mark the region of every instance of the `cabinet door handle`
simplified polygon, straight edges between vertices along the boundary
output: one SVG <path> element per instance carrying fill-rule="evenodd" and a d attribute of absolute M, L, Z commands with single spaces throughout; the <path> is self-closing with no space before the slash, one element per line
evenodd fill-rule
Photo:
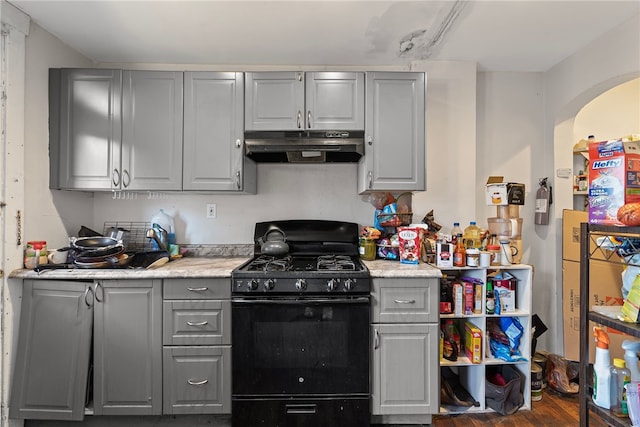
<path fill-rule="evenodd" d="M 240 171 L 237 171 L 236 174 L 236 185 L 238 190 L 242 189 L 241 188 L 241 175 Z"/>
<path fill-rule="evenodd" d="M 400 304 L 415 304 L 416 301 L 412 299 L 413 300 L 394 300 L 395 303 Z"/>
<path fill-rule="evenodd" d="M 367 141 L 368 145 L 370 145 L 371 147 L 373 140 L 372 142 L 372 137 L 370 136 L 368 136 Z"/>
<path fill-rule="evenodd" d="M 94 305 L 94 301 L 95 295 L 92 287 L 91 286 L 87 286 L 85 290 L 84 298 L 86 306 L 88 307 L 92 307 Z"/>
<path fill-rule="evenodd" d="M 376 328 L 375 330 L 374 345 L 374 349 L 378 349 L 379 347 L 380 342 L 379 337 L 379 332 Z"/>
<path fill-rule="evenodd" d="M 187 290 L 193 292 L 203 292 L 208 290 L 208 287 L 202 287 L 196 288 L 188 287 Z"/>
<path fill-rule="evenodd" d="M 94 295 L 95 297 L 95 301 L 100 303 L 103 302 L 104 298 L 104 290 L 103 285 L 99 282 L 98 281 L 95 285 Z"/>
<path fill-rule="evenodd" d="M 201 380 L 188 379 L 187 382 L 190 385 L 203 385 L 207 383 L 208 383 L 208 381 L 207 379 Z"/>
<path fill-rule="evenodd" d="M 239 148 L 242 146 L 242 141 L 239 139 L 237 139 L 235 143 L 236 147 Z"/>
<path fill-rule="evenodd" d="M 116 169 L 114 169 L 112 173 L 112 183 L 115 188 L 118 188 L 120 185 L 120 174 L 118 170 Z"/>
<path fill-rule="evenodd" d="M 312 111 L 308 110 L 307 117 L 307 122 L 309 130 L 311 127 L 312 129 L 311 118 L 311 112 Z"/>
<path fill-rule="evenodd" d="M 301 83 L 302 79 L 302 73 L 297 73 L 296 77 L 298 81 L 300 81 Z"/>
<path fill-rule="evenodd" d="M 125 168 L 122 173 L 122 183 L 124 188 L 128 188 L 131 180 L 130 181 L 130 176 L 128 171 Z M 125 179 L 126 177 L 126 181 Z"/>
<path fill-rule="evenodd" d="M 372 171 L 369 171 L 368 173 L 368 177 L 369 183 L 368 188 L 371 189 L 372 187 Z"/>
<path fill-rule="evenodd" d="M 301 112 L 302 111 L 298 110 L 297 117 L 297 128 L 300 129 L 301 127 Z"/>
<path fill-rule="evenodd" d="M 208 324 L 208 321 L 196 322 L 187 321 L 186 324 L 189 326 L 204 326 Z"/>

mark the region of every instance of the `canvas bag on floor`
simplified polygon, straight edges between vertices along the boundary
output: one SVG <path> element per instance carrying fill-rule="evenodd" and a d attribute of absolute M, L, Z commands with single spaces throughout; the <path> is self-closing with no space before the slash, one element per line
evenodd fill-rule
<path fill-rule="evenodd" d="M 497 367 L 492 367 L 487 370 L 486 393 L 486 405 L 497 412 L 502 415 L 509 415 L 515 413 L 524 403 L 524 397 L 523 392 L 526 379 L 524 375 L 516 368 L 510 365 L 505 365 Z M 503 387 L 492 383 L 489 379 L 495 371 L 500 372 L 504 378 L 506 383 Z"/>

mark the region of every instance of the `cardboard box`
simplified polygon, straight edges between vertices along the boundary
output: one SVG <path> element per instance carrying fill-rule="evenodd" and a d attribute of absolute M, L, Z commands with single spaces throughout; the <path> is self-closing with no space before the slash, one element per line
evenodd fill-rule
<path fill-rule="evenodd" d="M 494 292 L 498 294 L 498 299 L 495 303 L 500 305 L 500 313 L 502 314 L 516 311 L 516 300 L 517 302 L 516 294 L 517 284 L 516 280 L 497 280 L 493 279 L 493 286 Z"/>
<path fill-rule="evenodd" d="M 588 212 L 584 211 L 567 210 L 563 210 L 562 225 L 562 260 L 580 261 L 580 231 L 582 222 L 589 222 L 589 217 Z"/>
<path fill-rule="evenodd" d="M 481 363 L 482 353 L 482 334 L 480 329 L 470 322 L 466 320 L 465 325 L 465 353 L 466 355 L 472 363 Z"/>
<path fill-rule="evenodd" d="M 453 250 L 454 248 L 452 244 L 448 243 L 440 242 L 436 242 L 436 267 L 453 267 Z"/>
<path fill-rule="evenodd" d="M 569 360 L 579 361 L 580 299 L 580 262 L 563 260 L 563 319 L 564 357 Z M 622 285 L 621 275 L 624 265 L 592 260 L 590 264 L 590 288 L 589 307 L 596 305 L 621 306 L 623 302 L 621 289 Z M 632 338 L 616 330 L 604 327 L 609 335 L 611 343 L 609 347 L 611 358 L 624 356 L 624 352 L 621 347 L 622 341 Z M 590 331 L 590 348 L 589 361 L 593 364 L 595 356 L 595 345 Z M 593 330 L 594 323 L 590 322 L 589 331 Z"/>
<path fill-rule="evenodd" d="M 487 181 L 486 188 L 486 202 L 488 206 L 509 205 L 524 205 L 525 192 L 525 188 L 524 184 L 516 183 L 503 182 L 503 177 L 499 176 L 490 176 Z"/>
<path fill-rule="evenodd" d="M 589 222 L 599 224 L 624 225 L 617 220 L 617 210 L 626 203 L 640 202 L 640 141 L 633 141 L 623 142 L 622 139 L 589 143 Z"/>

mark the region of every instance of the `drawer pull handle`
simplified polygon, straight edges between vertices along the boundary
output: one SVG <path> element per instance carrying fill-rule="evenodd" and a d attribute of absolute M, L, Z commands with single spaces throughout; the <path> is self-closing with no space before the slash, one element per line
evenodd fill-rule
<path fill-rule="evenodd" d="M 400 304 L 415 304 L 416 301 L 412 299 L 413 300 L 394 300 L 395 303 Z"/>
<path fill-rule="evenodd" d="M 187 381 L 189 385 L 203 385 L 209 382 L 208 381 L 207 379 L 206 379 L 198 381 L 198 380 L 189 379 Z"/>
<path fill-rule="evenodd" d="M 190 291 L 195 292 L 203 292 L 208 290 L 208 287 L 203 287 L 195 288 L 190 287 L 186 288 Z"/>
<path fill-rule="evenodd" d="M 208 321 L 196 322 L 187 321 L 186 324 L 190 326 L 203 326 L 208 324 Z"/>

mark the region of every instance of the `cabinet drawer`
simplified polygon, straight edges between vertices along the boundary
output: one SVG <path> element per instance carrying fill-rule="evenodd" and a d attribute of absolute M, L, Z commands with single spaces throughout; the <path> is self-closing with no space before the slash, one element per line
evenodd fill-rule
<path fill-rule="evenodd" d="M 372 296 L 373 323 L 388 323 L 437 322 L 439 317 L 438 303 L 439 295 L 438 279 L 388 279 L 374 280 Z"/>
<path fill-rule="evenodd" d="M 219 346 L 217 347 L 164 347 L 163 352 L 163 364 L 164 368 L 163 377 L 163 414 L 231 414 L 231 346 Z"/>
<path fill-rule="evenodd" d="M 231 290 L 231 282 L 230 278 L 210 278 L 208 279 L 165 279 L 163 282 L 163 296 L 165 300 L 170 299 L 221 299 L 230 298 Z"/>
<path fill-rule="evenodd" d="M 214 300 L 210 301 L 163 301 L 163 345 L 215 345 L 231 343 L 231 303 L 228 299 L 223 301 Z"/>

